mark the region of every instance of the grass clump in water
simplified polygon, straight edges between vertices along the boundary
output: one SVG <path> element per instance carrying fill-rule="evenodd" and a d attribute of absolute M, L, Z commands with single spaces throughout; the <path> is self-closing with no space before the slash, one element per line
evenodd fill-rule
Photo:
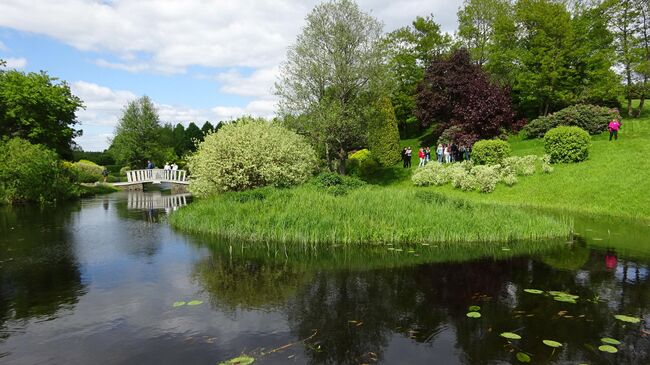
<path fill-rule="evenodd" d="M 566 236 L 571 232 L 571 224 L 542 214 L 525 212 L 516 209 L 479 204 L 448 197 L 429 191 L 419 191 L 414 188 L 386 188 L 366 186 L 345 189 L 345 194 L 333 193 L 313 182 L 293 189 L 265 188 L 242 193 L 227 193 L 193 203 L 171 215 L 170 222 L 176 228 L 191 232 L 212 234 L 231 239 L 301 243 L 358 244 L 397 243 L 466 242 L 502 242 L 508 240 L 533 240 Z"/>

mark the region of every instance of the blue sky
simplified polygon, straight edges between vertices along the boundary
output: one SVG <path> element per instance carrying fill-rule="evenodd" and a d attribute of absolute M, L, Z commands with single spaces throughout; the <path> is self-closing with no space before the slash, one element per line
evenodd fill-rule
<path fill-rule="evenodd" d="M 93 151 L 107 148 L 123 106 L 129 101 L 146 94 L 155 101 L 162 122 L 181 123 L 228 120 L 246 114 L 267 117 L 273 116 L 276 102 L 271 90 L 287 48 L 292 44 L 303 26 L 305 17 L 317 1 L 279 0 L 272 2 L 257 0 L 188 0 L 182 1 L 160 0 L 60 0 L 56 1 L 28 0 L 1 0 L 0 5 L 0 58 L 8 61 L 8 66 L 26 71 L 45 70 L 51 75 L 67 81 L 74 93 L 84 101 L 86 109 L 77 113 L 85 134 L 76 141 L 85 150 Z M 445 31 L 454 32 L 456 25 L 456 13 L 462 1 L 426 0 L 360 0 L 360 7 L 385 23 L 385 32 L 407 25 L 418 15 L 433 14 Z"/>

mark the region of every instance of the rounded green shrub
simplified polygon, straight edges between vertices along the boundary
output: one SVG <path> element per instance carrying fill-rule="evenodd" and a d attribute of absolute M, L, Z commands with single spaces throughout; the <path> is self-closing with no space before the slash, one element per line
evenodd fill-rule
<path fill-rule="evenodd" d="M 33 144 L 18 137 L 4 142 L 0 142 L 0 199 L 10 203 L 35 202 L 44 203 L 72 197 L 75 193 L 75 188 L 71 178 L 72 173 L 65 168 L 55 152 L 41 145 Z"/>
<path fill-rule="evenodd" d="M 310 182 L 319 189 L 336 196 L 346 195 L 350 191 L 366 185 L 365 182 L 357 178 L 349 176 L 344 176 L 336 173 L 324 172 L 313 178 Z"/>
<path fill-rule="evenodd" d="M 589 153 L 589 149 L 591 142 L 589 134 L 584 130 L 578 127 L 561 126 L 552 129 L 545 134 L 544 139 L 546 153 L 550 156 L 550 162 L 554 163 L 561 162 L 567 163 L 585 161 L 588 157 Z"/>
<path fill-rule="evenodd" d="M 316 153 L 303 137 L 279 125 L 255 118 L 245 117 L 221 127 L 218 133 L 209 134 L 198 146 L 197 152 L 188 158 L 188 166 L 191 176 L 190 191 L 198 197 L 205 197 L 228 191 L 238 191 L 267 186 L 283 187 L 303 183 L 311 177 L 316 169 L 317 163 Z"/>
<path fill-rule="evenodd" d="M 510 146 L 506 141 L 500 140 L 479 140 L 474 144 L 471 155 L 473 162 L 479 165 L 489 165 L 500 164 L 506 158 L 510 156 L 511 152 Z"/>
<path fill-rule="evenodd" d="M 558 126 L 575 126 L 583 129 L 592 135 L 598 134 L 607 130 L 609 122 L 615 118 L 620 118 L 618 112 L 614 109 L 594 105 L 582 104 L 571 106 L 549 115 L 540 117 L 527 124 L 523 129 L 526 138 L 542 138 L 546 132 Z"/>
<path fill-rule="evenodd" d="M 376 173 L 380 166 L 379 162 L 375 159 L 373 153 L 367 149 L 362 149 L 349 156 L 347 163 L 347 170 L 350 175 L 355 176 L 362 178 L 369 177 Z"/>
<path fill-rule="evenodd" d="M 84 183 L 93 183 L 102 180 L 102 173 L 104 168 L 91 161 L 87 160 L 81 160 L 72 164 L 71 169 L 75 176 L 76 181 Z"/>

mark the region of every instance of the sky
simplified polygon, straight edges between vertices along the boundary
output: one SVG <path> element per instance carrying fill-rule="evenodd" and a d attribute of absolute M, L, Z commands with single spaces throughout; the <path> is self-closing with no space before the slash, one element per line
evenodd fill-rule
<path fill-rule="evenodd" d="M 246 115 L 273 117 L 277 102 L 271 91 L 287 51 L 305 25 L 305 17 L 319 1 L 307 0 L 94 0 L 1 0 L 0 5 L 0 59 L 7 61 L 7 67 L 29 72 L 47 71 L 50 75 L 66 81 L 74 94 L 83 100 L 85 108 L 76 113 L 84 134 L 75 140 L 85 151 L 100 151 L 107 148 L 125 104 L 145 94 L 151 97 L 157 107 L 161 122 L 187 125 L 193 121 L 200 126 L 207 120 L 213 123 Z M 453 33 L 457 26 L 457 12 L 463 0 L 357 0 L 361 9 L 383 22 L 385 33 L 409 25 L 416 16 L 433 15 L 444 31 Z"/>

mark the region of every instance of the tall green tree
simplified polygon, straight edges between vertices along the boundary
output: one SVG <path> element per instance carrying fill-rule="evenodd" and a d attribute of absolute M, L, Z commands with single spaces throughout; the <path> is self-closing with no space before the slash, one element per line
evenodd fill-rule
<path fill-rule="evenodd" d="M 192 152 L 196 151 L 197 144 L 203 140 L 203 133 L 199 127 L 193 122 L 191 122 L 186 129 L 184 134 L 185 142 L 185 152 Z"/>
<path fill-rule="evenodd" d="M 450 35 L 442 33 L 440 27 L 434 20 L 432 15 L 425 17 L 417 16 L 410 26 L 400 28 L 390 33 L 386 37 L 389 71 L 393 83 L 391 95 L 391 100 L 401 133 L 404 137 L 408 132 L 408 126 L 417 124 L 413 112 L 415 108 L 415 98 L 417 86 L 423 79 L 424 71 L 432 58 L 436 57 L 448 51 L 452 42 Z"/>
<path fill-rule="evenodd" d="M 625 98 L 627 103 L 626 107 L 628 116 L 632 116 L 633 112 L 632 101 L 635 97 L 634 90 L 634 82 L 635 70 L 641 62 L 638 51 L 639 43 L 639 37 L 637 25 L 642 13 L 643 3 L 648 0 L 609 0 L 604 3 L 607 8 L 610 19 L 610 27 L 614 36 L 618 65 L 622 72 L 625 88 Z"/>
<path fill-rule="evenodd" d="M 637 84 L 637 91 L 640 101 L 636 115 L 639 116 L 643 111 L 645 101 L 650 93 L 650 2 L 646 1 L 640 5 L 640 15 L 637 23 L 637 27 L 639 38 L 638 56 L 639 62 L 635 70 L 639 76 L 639 80 Z"/>
<path fill-rule="evenodd" d="M 61 157 L 70 159 L 72 155 L 73 139 L 82 134 L 82 130 L 78 130 L 74 127 L 78 122 L 76 115 L 77 110 L 84 107 L 82 101 L 73 94 L 65 81 L 59 82 L 57 78 L 51 77 L 45 72 L 35 73 L 26 73 L 15 70 L 0 70 L 0 135 L 22 138 L 32 143 L 41 144 L 56 151 Z"/>
<path fill-rule="evenodd" d="M 378 20 L 360 10 L 357 4 L 349 0 L 334 0 L 317 5 L 306 18 L 307 24 L 288 51 L 286 61 L 282 64 L 279 79 L 276 85 L 276 93 L 280 98 L 279 113 L 290 127 L 308 136 L 317 148 L 322 150 L 331 168 L 333 158 L 338 159 L 338 171 L 344 174 L 348 151 L 367 142 L 367 128 L 372 118 L 374 101 L 378 98 L 379 92 L 385 88 L 385 72 L 383 60 L 382 25 Z"/>
<path fill-rule="evenodd" d="M 457 33 L 458 37 L 465 48 L 468 49 L 473 59 L 480 65 L 486 64 L 488 57 L 488 53 L 493 42 L 496 22 L 502 18 L 511 15 L 511 9 L 509 0 L 465 0 L 463 6 L 458 12 L 459 29 Z"/>
<path fill-rule="evenodd" d="M 397 121 L 393 107 L 390 98 L 386 97 L 382 97 L 377 102 L 377 113 L 376 122 L 372 124 L 369 131 L 368 144 L 369 148 L 373 155 L 382 166 L 390 166 L 400 160 L 400 137 L 398 129 Z"/>
<path fill-rule="evenodd" d="M 201 141 L 203 141 L 205 136 L 210 133 L 214 132 L 215 129 L 213 125 L 208 121 L 206 121 L 201 128 L 201 133 L 202 131 L 203 136 L 201 139 Z"/>
<path fill-rule="evenodd" d="M 614 57 L 611 34 L 607 28 L 607 18 L 601 5 L 582 5 L 568 10 L 564 2 L 545 0 L 518 0 L 512 8 L 513 17 L 498 17 L 494 24 L 493 42 L 490 46 L 486 68 L 495 78 L 512 86 L 513 100 L 520 114 L 532 118 L 558 110 L 575 103 L 591 103 L 613 106 L 617 105 L 618 80 L 612 69 Z"/>
<path fill-rule="evenodd" d="M 174 151 L 177 156 L 181 156 L 185 155 L 188 151 L 186 147 L 185 128 L 181 123 L 177 123 L 173 130 L 173 145 Z"/>
<path fill-rule="evenodd" d="M 115 135 L 110 146 L 109 150 L 117 162 L 135 168 L 141 168 L 146 166 L 147 160 L 152 160 L 158 165 L 163 164 L 165 158 L 162 144 L 161 143 L 161 127 L 157 111 L 153 103 L 149 97 L 144 96 L 130 102 L 126 106 L 115 130 Z"/>

